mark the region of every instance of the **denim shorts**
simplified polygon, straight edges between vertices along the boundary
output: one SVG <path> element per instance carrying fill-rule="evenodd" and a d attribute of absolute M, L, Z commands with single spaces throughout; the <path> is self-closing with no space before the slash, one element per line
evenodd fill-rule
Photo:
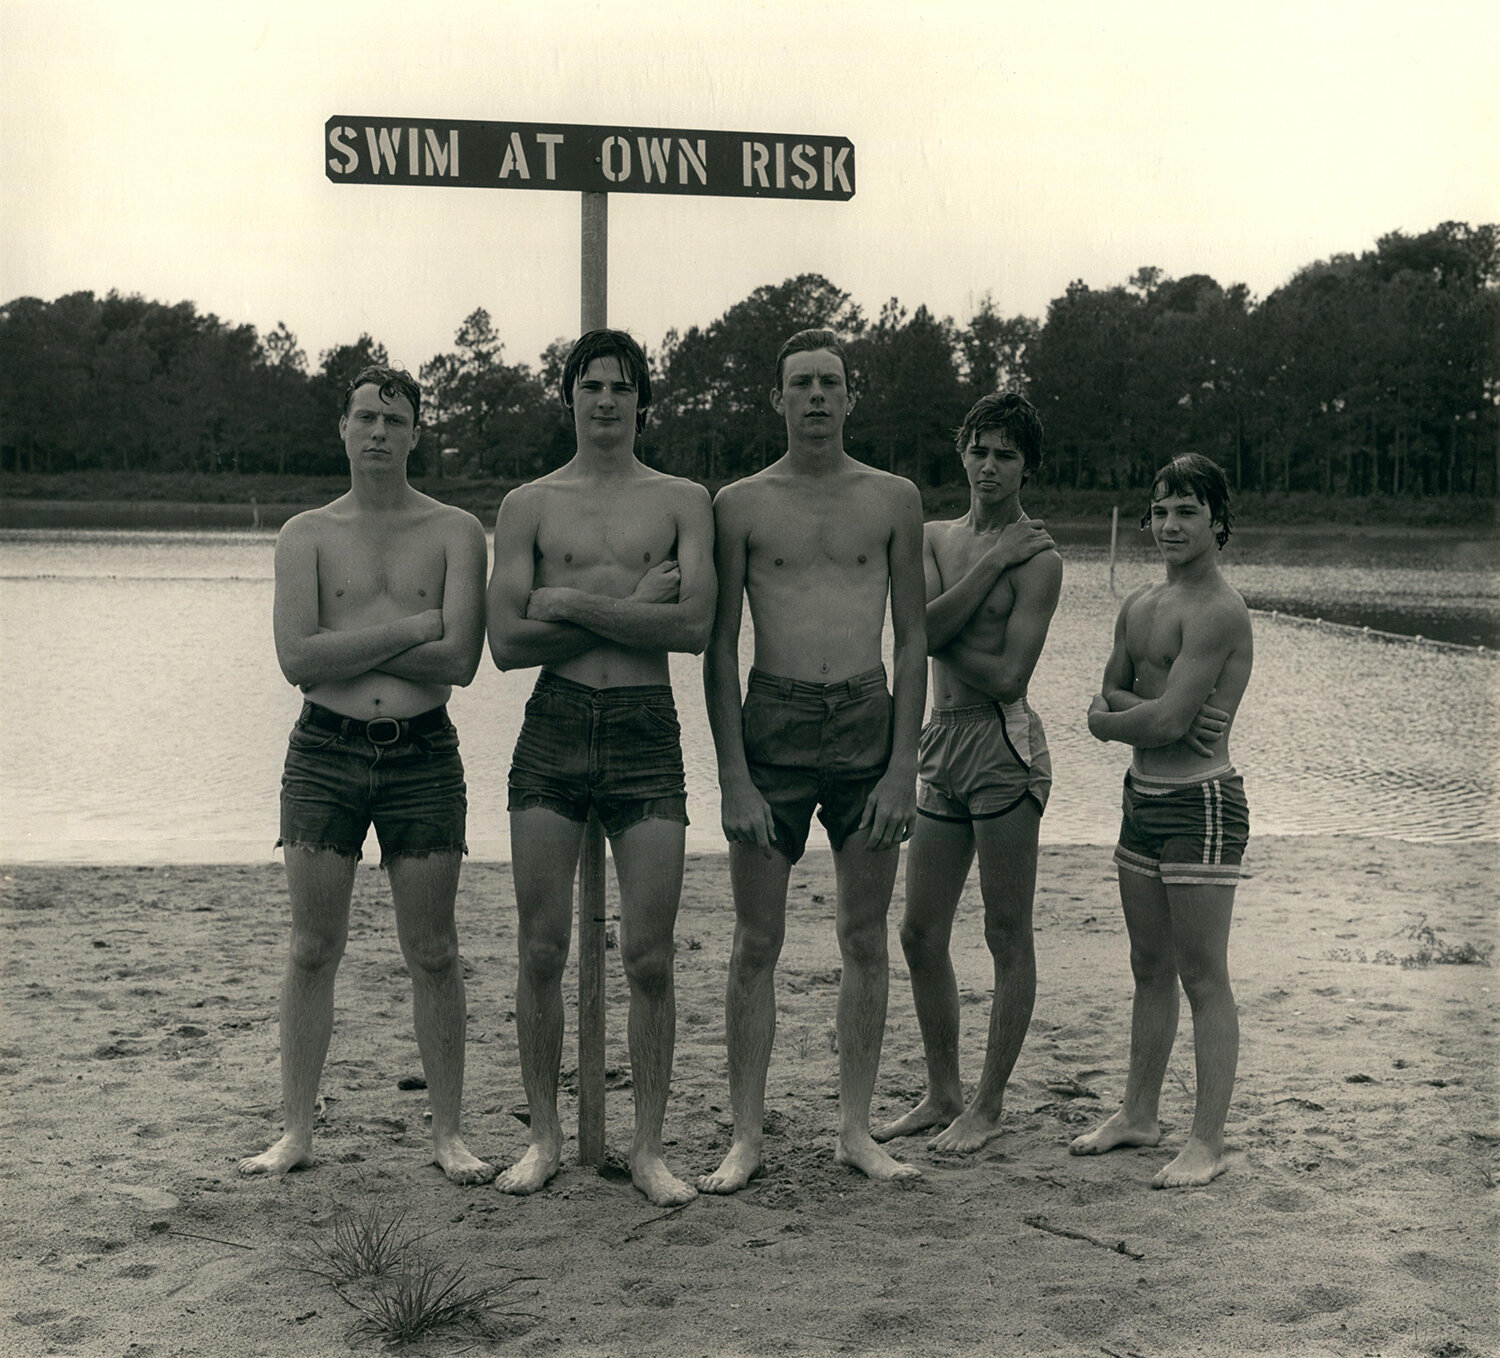
<path fill-rule="evenodd" d="M 892 702 L 883 665 L 871 670 L 835 683 L 822 684 L 775 677 L 752 668 L 748 680 L 742 718 L 745 754 L 753 783 L 771 807 L 775 827 L 774 847 L 795 864 L 804 853 L 815 806 L 836 852 L 861 822 L 866 801 L 888 767 L 892 737 Z"/>
<path fill-rule="evenodd" d="M 543 808 L 576 822 L 585 822 L 592 806 L 608 836 L 615 836 L 646 819 L 663 819 L 687 826 L 685 784 L 679 724 L 670 685 L 644 685 L 595 688 L 542 671 L 528 700 L 508 779 L 508 809 L 512 812 Z"/>
<path fill-rule="evenodd" d="M 457 733 L 443 706 L 404 720 L 381 718 L 365 722 L 306 701 L 290 736 L 281 789 L 279 846 L 327 849 L 358 859 L 371 822 L 376 829 L 384 862 L 395 857 L 419 857 L 441 852 L 466 852 L 466 789 Z"/>

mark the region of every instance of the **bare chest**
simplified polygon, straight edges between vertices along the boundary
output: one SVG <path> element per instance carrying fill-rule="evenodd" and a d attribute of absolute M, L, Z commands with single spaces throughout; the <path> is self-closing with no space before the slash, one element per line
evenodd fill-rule
<path fill-rule="evenodd" d="M 1166 674 L 1181 651 L 1183 630 L 1183 613 L 1166 600 L 1149 597 L 1135 603 L 1127 618 L 1127 646 L 1132 662 L 1138 673 Z"/>
<path fill-rule="evenodd" d="M 671 556 L 677 543 L 677 522 L 669 507 L 641 496 L 609 497 L 562 495 L 545 506 L 537 531 L 536 546 L 540 580 L 557 582 L 599 569 L 633 571 L 636 577 Z"/>
<path fill-rule="evenodd" d="M 748 564 L 750 572 L 793 575 L 833 568 L 857 573 L 873 570 L 883 576 L 888 568 L 889 526 L 881 519 L 862 511 L 860 506 L 840 503 L 801 504 L 779 499 L 764 506 L 747 538 Z"/>
<path fill-rule="evenodd" d="M 441 606 L 446 565 L 444 543 L 412 533 L 386 534 L 348 531 L 332 535 L 319 546 L 318 567 L 320 603 L 333 614 L 358 611 L 373 604 L 389 602 L 398 605 L 403 614 Z"/>

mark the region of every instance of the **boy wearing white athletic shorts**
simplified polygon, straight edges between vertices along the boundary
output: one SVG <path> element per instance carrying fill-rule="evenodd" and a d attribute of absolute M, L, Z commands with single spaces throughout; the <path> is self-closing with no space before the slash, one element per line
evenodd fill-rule
<path fill-rule="evenodd" d="M 917 820 L 908 857 L 902 944 L 909 967 L 928 1072 L 927 1094 L 911 1111 L 873 1133 L 879 1141 L 936 1129 L 931 1148 L 970 1153 L 999 1135 L 1004 1092 L 1028 1028 L 1036 992 L 1032 916 L 1040 819 L 1051 787 L 1051 764 L 1041 723 L 1025 695 L 1058 601 L 1063 564 L 1041 522 L 1027 518 L 1020 504 L 1021 487 L 1042 463 L 1042 425 L 1026 400 L 1009 394 L 984 397 L 968 412 L 956 442 L 970 486 L 971 504 L 963 518 L 925 526 L 926 622 L 934 707 L 919 743 Z M 959 898 L 977 855 L 986 935 L 994 963 L 994 994 L 983 1070 L 972 1098 L 965 1103 L 958 1064 L 959 999 L 948 946 Z"/>

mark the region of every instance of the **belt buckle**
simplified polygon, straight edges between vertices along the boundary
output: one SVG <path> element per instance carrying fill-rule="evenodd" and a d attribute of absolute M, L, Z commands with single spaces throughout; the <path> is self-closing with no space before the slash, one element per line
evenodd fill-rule
<path fill-rule="evenodd" d="M 387 746 L 395 744 L 402 736 L 402 724 L 398 719 L 382 717 L 367 721 L 365 729 L 365 734 L 372 744 L 379 746 Z M 391 730 L 389 735 L 377 734 L 377 728 Z"/>

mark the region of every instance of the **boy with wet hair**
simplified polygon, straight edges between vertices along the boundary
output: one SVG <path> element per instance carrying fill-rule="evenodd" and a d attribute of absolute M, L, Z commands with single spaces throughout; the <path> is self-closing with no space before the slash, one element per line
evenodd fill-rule
<path fill-rule="evenodd" d="M 643 432 L 652 395 L 648 361 L 640 345 L 626 332 L 609 329 L 598 329 L 587 333 L 574 344 L 565 361 L 560 380 L 561 402 L 571 413 L 574 408 L 574 387 L 580 376 L 597 360 L 615 359 L 625 379 L 634 386 L 636 393 L 635 433 Z"/>
<path fill-rule="evenodd" d="M 483 645 L 484 534 L 475 517 L 418 492 L 407 481 L 407 461 L 420 440 L 420 387 L 400 369 L 368 365 L 347 386 L 339 426 L 350 468 L 350 490 L 330 504 L 289 519 L 276 545 L 274 627 L 277 657 L 287 679 L 302 690 L 303 709 L 291 733 L 282 785 L 280 830 L 291 903 L 291 940 L 281 994 L 281 1056 L 285 1133 L 269 1150 L 240 1162 L 242 1174 L 281 1174 L 311 1162 L 316 1095 L 332 1029 L 335 975 L 346 945 L 351 894 L 362 846 L 373 821 L 394 900 L 399 941 L 413 984 L 416 1035 L 429 1091 L 434 1161 L 458 1184 L 486 1183 L 496 1171 L 470 1153 L 458 1133 L 465 1046 L 465 992 L 455 924 L 455 902 L 466 827 L 466 791 L 458 738 L 445 706 L 453 687 L 473 680 Z"/>
<path fill-rule="evenodd" d="M 907 864 L 905 914 L 900 931 L 926 1056 L 928 1087 L 925 1097 L 901 1118 L 873 1132 L 878 1141 L 937 1128 L 930 1149 L 975 1152 L 999 1135 L 1005 1089 L 1030 1023 L 1036 984 L 1032 917 L 1040 822 L 1051 787 L 1051 763 L 1041 721 L 1027 702 L 1027 689 L 1059 598 L 1063 564 L 1042 522 L 1028 518 L 1020 503 L 1021 488 L 1042 462 L 1042 425 L 1033 406 L 1018 394 L 986 395 L 967 412 L 956 442 L 970 487 L 970 507 L 961 519 L 924 525 L 925 618 L 935 703 L 919 744 L 918 816 Z M 951 932 L 960 896 L 977 854 L 985 930 L 994 965 L 994 992 L 983 1071 L 971 1101 L 964 1101 L 958 1061 L 959 997 L 950 955 Z"/>
<path fill-rule="evenodd" d="M 392 402 L 399 396 L 405 398 L 411 406 L 414 427 L 420 429 L 421 399 L 421 387 L 404 369 L 378 365 L 368 365 L 359 371 L 346 385 L 342 410 L 344 417 L 348 416 L 356 391 L 365 385 L 375 385 L 380 398 L 387 403 Z"/>
<path fill-rule="evenodd" d="M 1014 393 L 997 393 L 980 398 L 967 413 L 956 435 L 955 446 L 961 457 L 976 443 L 984 432 L 992 430 L 1004 435 L 1023 459 L 1023 479 L 1029 480 L 1041 467 L 1043 451 L 1043 426 L 1035 407 L 1023 397 Z"/>
<path fill-rule="evenodd" d="M 1250 677 L 1254 648 L 1248 609 L 1220 572 L 1218 554 L 1230 533 L 1229 491 L 1222 470 L 1207 457 L 1189 453 L 1156 472 L 1146 519 L 1166 565 L 1166 581 L 1134 591 L 1120 611 L 1101 693 L 1089 705 L 1088 728 L 1099 739 L 1128 743 L 1135 751 L 1124 782 L 1122 828 L 1114 856 L 1129 939 L 1134 995 L 1128 1072 L 1123 1107 L 1092 1132 L 1071 1143 L 1072 1154 L 1099 1154 L 1121 1146 L 1155 1146 L 1160 1140 L 1157 1105 L 1177 1026 L 1179 979 L 1190 1000 L 1194 1030 L 1197 1085 L 1193 1125 L 1181 1153 L 1152 1179 L 1153 1188 L 1204 1185 L 1226 1170 L 1223 1131 L 1238 1061 L 1238 1022 L 1226 961 L 1232 909 L 1250 822 L 1242 781 L 1230 761 L 1229 732 Z"/>
<path fill-rule="evenodd" d="M 655 1206 L 678 1207 L 696 1195 L 664 1162 L 662 1134 L 675 1042 L 674 931 L 682 887 L 687 810 L 680 732 L 667 663 L 669 652 L 701 652 L 708 638 L 715 598 L 710 501 L 703 487 L 642 465 L 634 448 L 652 392 L 643 351 L 624 331 L 595 330 L 578 339 L 563 365 L 563 397 L 575 424 L 576 453 L 566 465 L 508 493 L 501 504 L 494 537 L 495 562 L 487 599 L 490 648 L 499 669 L 541 667 L 515 747 L 508 785 L 519 955 L 516 1014 L 522 1075 L 530 1113 L 531 1146 L 497 1181 L 500 1191 L 524 1196 L 541 1190 L 559 1171 L 563 1141 L 557 1103 L 563 1024 L 561 979 L 571 940 L 574 875 L 589 816 L 597 813 L 611 847 L 620 893 L 620 954 L 630 991 L 628 1037 L 637 1118 L 629 1158 L 632 1182 Z"/>
<path fill-rule="evenodd" d="M 1182 454 L 1158 470 L 1154 479 L 1152 500 L 1140 520 L 1140 527 L 1147 530 L 1151 525 L 1155 501 L 1161 495 L 1179 495 L 1197 499 L 1206 507 L 1212 522 L 1216 525 L 1215 538 L 1220 551 L 1226 545 L 1232 531 L 1232 514 L 1229 502 L 1230 494 L 1225 474 L 1215 462 L 1200 453 Z"/>

